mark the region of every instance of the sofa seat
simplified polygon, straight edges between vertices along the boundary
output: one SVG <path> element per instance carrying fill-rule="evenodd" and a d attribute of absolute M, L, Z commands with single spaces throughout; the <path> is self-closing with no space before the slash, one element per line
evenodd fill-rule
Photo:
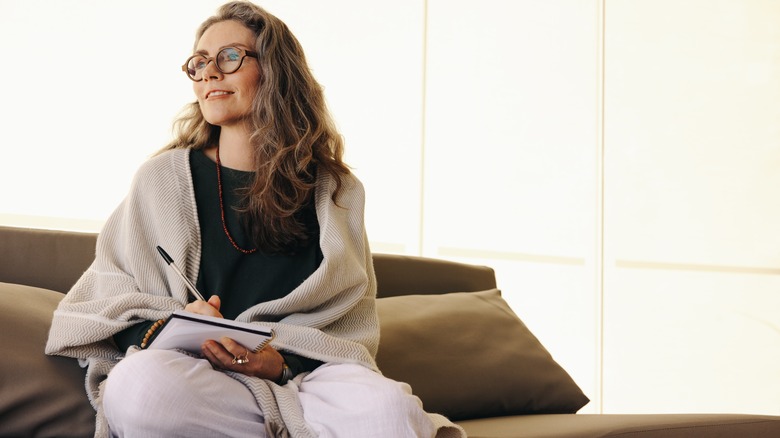
<path fill-rule="evenodd" d="M 544 415 L 510 416 L 479 419 L 457 422 L 467 431 L 469 438 L 590 438 L 613 437 L 649 438 L 691 438 L 695 437 L 728 438 L 780 437 L 780 418 L 772 416 L 735 414 L 552 414 Z"/>

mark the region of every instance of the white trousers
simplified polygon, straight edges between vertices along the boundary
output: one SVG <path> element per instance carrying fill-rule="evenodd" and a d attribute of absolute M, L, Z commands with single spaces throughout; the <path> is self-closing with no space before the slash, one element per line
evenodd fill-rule
<path fill-rule="evenodd" d="M 208 361 L 169 350 L 144 350 L 131 355 L 119 362 L 109 374 L 103 394 L 103 407 L 112 435 L 118 437 L 266 437 L 263 415 L 250 391 L 240 382 L 213 368 Z M 306 422 L 321 437 L 432 437 L 435 433 L 433 424 L 422 408 L 420 400 L 412 394 L 408 385 L 388 379 L 359 365 L 341 364 L 325 364 L 306 376 L 298 387 L 293 381 L 286 384 L 297 390 Z"/>

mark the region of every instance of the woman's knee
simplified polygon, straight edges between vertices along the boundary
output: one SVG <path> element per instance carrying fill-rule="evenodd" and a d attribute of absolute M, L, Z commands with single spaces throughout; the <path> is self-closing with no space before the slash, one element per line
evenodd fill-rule
<path fill-rule="evenodd" d="M 401 418 L 423 414 L 422 402 L 417 396 L 413 395 L 411 389 L 408 384 L 396 381 L 383 377 L 383 383 L 377 387 L 378 398 L 377 402 L 380 407 L 382 412 L 386 412 L 390 417 Z"/>
<path fill-rule="evenodd" d="M 148 416 L 148 411 L 155 408 L 155 401 L 160 400 L 161 396 L 170 392 L 171 387 L 177 385 L 176 374 L 165 365 L 183 355 L 174 351 L 160 350 L 145 350 L 132 354 L 119 362 L 108 375 L 103 392 L 103 406 L 106 416 L 110 419 L 134 422 L 141 420 Z"/>
<path fill-rule="evenodd" d="M 420 399 L 413 394 L 408 384 L 390 379 L 358 365 L 331 365 L 326 369 L 315 371 L 308 382 L 305 379 L 300 391 L 307 395 L 312 395 L 315 406 L 323 402 L 329 405 L 325 412 L 338 411 L 341 415 L 351 413 L 367 420 L 371 418 L 378 423 L 403 421 L 410 417 L 420 417 L 425 415 Z"/>

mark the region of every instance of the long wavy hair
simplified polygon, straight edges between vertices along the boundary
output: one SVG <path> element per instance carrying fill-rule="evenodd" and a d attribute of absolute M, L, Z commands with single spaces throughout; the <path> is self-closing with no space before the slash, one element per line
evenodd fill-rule
<path fill-rule="evenodd" d="M 237 1 L 228 3 L 219 8 L 216 15 L 207 19 L 197 30 L 195 46 L 209 26 L 219 22 L 235 20 L 252 30 L 256 36 L 255 44 L 261 75 L 257 93 L 254 97 L 251 118 L 253 128 L 250 139 L 254 149 L 255 171 L 254 183 L 245 191 L 245 204 L 239 211 L 256 245 L 267 252 L 291 252 L 308 242 L 310 233 L 303 217 L 305 210 L 312 202 L 318 172 L 329 172 L 336 180 L 335 200 L 342 186 L 342 178 L 351 172 L 343 160 L 343 140 L 336 128 L 325 102 L 322 88 L 312 75 L 301 46 L 286 24 L 260 7 L 248 2 Z M 208 124 L 196 101 L 187 105 L 174 123 L 174 140 L 163 149 L 188 148 L 200 149 L 218 144 L 221 127 Z"/>

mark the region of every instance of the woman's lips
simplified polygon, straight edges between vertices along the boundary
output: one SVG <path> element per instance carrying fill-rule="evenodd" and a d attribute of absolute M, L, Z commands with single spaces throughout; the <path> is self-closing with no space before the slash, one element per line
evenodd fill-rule
<path fill-rule="evenodd" d="M 206 99 L 208 99 L 213 97 L 217 97 L 229 95 L 230 95 L 234 93 L 222 90 L 211 90 L 213 91 L 209 91 L 206 95 Z"/>

